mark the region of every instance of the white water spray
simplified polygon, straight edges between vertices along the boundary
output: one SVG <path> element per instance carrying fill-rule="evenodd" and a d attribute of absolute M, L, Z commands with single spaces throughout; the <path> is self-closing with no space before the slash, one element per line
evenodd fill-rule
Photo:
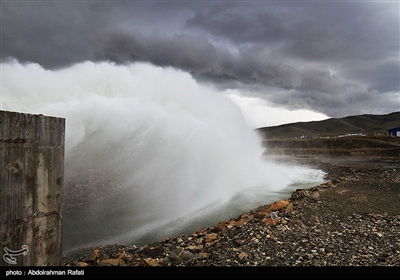
<path fill-rule="evenodd" d="M 228 218 L 238 215 L 225 206 L 234 201 L 238 211 L 247 210 L 269 202 L 268 197 L 311 174 L 316 184 L 322 180 L 323 172 L 306 168 L 278 164 L 262 157 L 263 151 L 260 138 L 246 123 L 239 108 L 220 92 L 197 83 L 189 74 L 170 68 L 162 68 L 147 64 L 135 64 L 120 66 L 110 63 L 80 63 L 64 69 L 49 71 L 34 63 L 24 64 L 13 61 L 2 64 L 3 86 L 2 90 L 4 110 L 46 115 L 66 118 L 65 179 L 63 214 L 64 234 L 64 250 L 107 243 L 135 242 L 144 236 L 150 236 L 147 240 L 161 238 L 182 230 L 188 224 L 198 221 L 194 226 L 203 228 L 204 217 L 212 215 L 213 211 L 221 214 L 217 219 Z"/>

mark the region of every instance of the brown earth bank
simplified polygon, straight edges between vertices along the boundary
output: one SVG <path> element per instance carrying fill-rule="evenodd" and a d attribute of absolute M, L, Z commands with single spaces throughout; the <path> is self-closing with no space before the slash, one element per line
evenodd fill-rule
<path fill-rule="evenodd" d="M 161 241 L 139 247 L 113 244 L 89 248 L 64 257 L 63 266 L 96 267 L 104 266 L 135 267 L 299 267 L 400 267 L 400 157 L 398 153 L 381 155 L 364 147 L 356 148 L 364 151 L 354 156 L 348 147 L 348 156 L 331 154 L 332 148 L 322 148 L 316 145 L 301 148 L 304 152 L 289 156 L 281 151 L 273 153 L 271 147 L 266 151 L 279 161 L 288 161 L 315 167 L 327 172 L 327 182 L 309 189 L 297 189 L 289 198 L 270 204 L 261 206 L 228 221 L 222 221 L 211 228 L 201 229 L 194 233 L 168 237 Z M 323 149 L 329 152 L 311 153 L 306 150 Z M 386 149 L 385 144 L 376 149 Z M 386 274 L 379 278 L 386 278 L 390 274 Z M 400 143 L 396 140 L 391 140 L 396 144 Z M 337 147 L 341 146 L 336 142 Z"/>
<path fill-rule="evenodd" d="M 365 156 L 369 157 L 373 156 L 380 157 L 400 157 L 400 137 L 382 136 L 349 136 L 351 137 L 317 138 L 272 138 L 274 139 L 265 138 L 263 144 L 269 154 L 297 156 L 316 156 L 327 155 L 336 157 L 339 156 Z"/>

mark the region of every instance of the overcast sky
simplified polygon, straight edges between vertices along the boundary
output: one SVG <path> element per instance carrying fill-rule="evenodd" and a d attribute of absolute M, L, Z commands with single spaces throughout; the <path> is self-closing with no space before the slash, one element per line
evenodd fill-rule
<path fill-rule="evenodd" d="M 290 110 L 305 110 L 333 117 L 340 117 L 359 114 L 384 114 L 400 110 L 400 1 L 180 1 L 1 1 L 1 56 L 2 62 L 14 57 L 21 62 L 35 62 L 47 69 L 58 69 L 84 61 L 112 61 L 118 63 L 147 62 L 159 66 L 171 66 L 188 72 L 201 83 L 211 83 L 221 89 L 241 93 L 231 98 L 248 110 L 249 99 L 255 109 L 254 101 L 266 102 L 272 107 L 281 107 Z"/>

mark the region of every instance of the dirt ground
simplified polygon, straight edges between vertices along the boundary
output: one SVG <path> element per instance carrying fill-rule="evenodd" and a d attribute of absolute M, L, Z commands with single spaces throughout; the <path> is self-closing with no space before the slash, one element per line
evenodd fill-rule
<path fill-rule="evenodd" d="M 380 137 L 356 137 L 295 139 L 270 139 L 265 141 L 266 152 L 278 160 L 309 165 L 327 171 L 329 179 L 336 180 L 340 177 L 345 178 L 351 175 L 357 176 L 351 180 L 342 180 L 335 190 L 323 192 L 324 200 L 337 211 L 378 212 L 386 212 L 395 215 L 400 215 L 400 182 L 396 174 L 400 173 L 400 137 L 378 136 Z"/>
<path fill-rule="evenodd" d="M 329 179 L 334 181 L 341 177 L 343 179 L 352 174 L 352 180 L 343 180 L 334 190 L 321 193 L 323 200 L 338 212 L 350 212 L 365 213 L 369 212 L 380 213 L 388 213 L 392 215 L 400 215 L 400 183 L 398 174 L 400 174 L 400 157 L 381 157 L 343 156 L 339 157 L 321 156 L 314 156 L 312 157 L 297 157 L 294 160 L 315 166 L 327 172 Z"/>

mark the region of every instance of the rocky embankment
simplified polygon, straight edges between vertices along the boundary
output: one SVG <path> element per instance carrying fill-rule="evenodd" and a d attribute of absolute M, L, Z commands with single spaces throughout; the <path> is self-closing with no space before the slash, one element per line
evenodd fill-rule
<path fill-rule="evenodd" d="M 222 221 L 213 227 L 199 230 L 193 233 L 167 237 L 161 241 L 139 247 L 132 245 L 106 245 L 80 251 L 64 258 L 65 266 L 205 266 L 224 266 L 228 267 L 247 266 L 400 266 L 400 166 L 397 157 L 369 160 L 351 161 L 349 157 L 341 160 L 311 158 L 307 158 L 307 164 L 312 163 L 327 172 L 328 182 L 310 189 L 300 189 L 294 192 L 290 198 L 260 207 L 227 221 Z"/>

